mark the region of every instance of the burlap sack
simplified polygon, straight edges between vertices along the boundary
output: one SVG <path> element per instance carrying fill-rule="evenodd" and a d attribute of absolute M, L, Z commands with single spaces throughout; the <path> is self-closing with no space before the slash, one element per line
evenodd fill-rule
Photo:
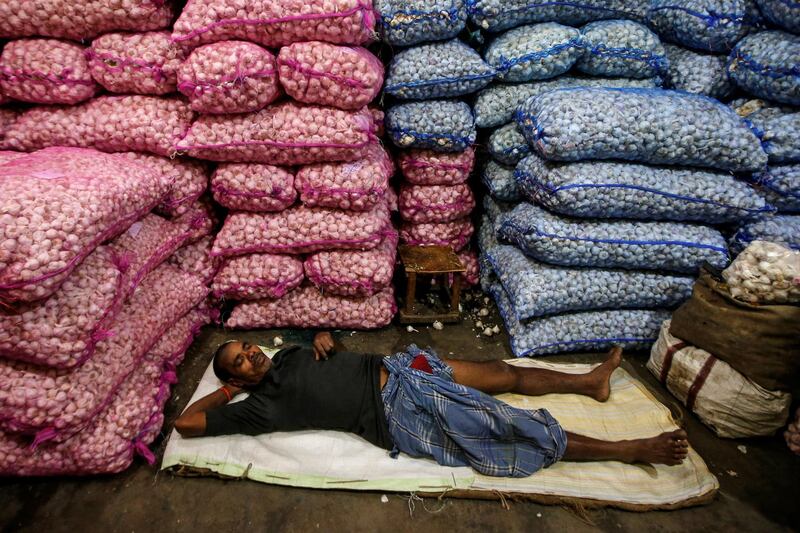
<path fill-rule="evenodd" d="M 692 297 L 673 314 L 670 332 L 673 336 L 712 354 L 763 387 L 770 390 L 790 390 L 800 374 L 800 305 L 755 305 L 736 300 L 729 293 L 725 283 L 714 278 L 709 271 L 704 270 L 695 284 Z"/>

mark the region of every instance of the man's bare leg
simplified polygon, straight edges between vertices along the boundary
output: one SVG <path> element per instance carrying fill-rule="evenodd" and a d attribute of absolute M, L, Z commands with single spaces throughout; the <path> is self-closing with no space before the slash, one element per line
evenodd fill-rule
<path fill-rule="evenodd" d="M 567 447 L 563 461 L 588 461 L 615 460 L 630 463 L 640 462 L 644 463 L 674 465 L 681 464 L 688 454 L 688 442 L 686 432 L 680 429 L 670 432 L 666 432 L 652 438 L 613 442 L 600 440 L 567 432 Z"/>
<path fill-rule="evenodd" d="M 543 369 L 515 367 L 502 361 L 472 362 L 449 359 L 443 359 L 453 370 L 453 377 L 457 383 L 477 389 L 490 394 L 511 392 L 533 396 L 543 395 L 552 393 L 565 394 L 569 393 L 589 396 L 601 402 L 607 401 L 610 393 L 610 376 L 621 363 L 622 349 L 616 346 L 609 353 L 606 359 L 601 365 L 590 372 L 582 374 L 569 374 Z"/>

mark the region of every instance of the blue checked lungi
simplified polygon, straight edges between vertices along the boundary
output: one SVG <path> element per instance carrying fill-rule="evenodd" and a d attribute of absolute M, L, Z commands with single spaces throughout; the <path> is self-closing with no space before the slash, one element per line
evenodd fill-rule
<path fill-rule="evenodd" d="M 470 466 L 480 473 L 491 476 L 525 477 L 551 465 L 562 458 L 566 449 L 567 439 L 565 431 L 546 409 L 526 410 L 513 407 L 477 390 L 454 383 L 451 367 L 442 362 L 432 350 L 423 351 L 411 344 L 406 351 L 384 358 L 383 363 L 390 373 L 382 395 L 389 431 L 394 441 L 393 458 L 400 452 L 415 457 L 431 457 L 444 466 Z M 424 355 L 431 372 L 411 367 L 418 355 Z"/>

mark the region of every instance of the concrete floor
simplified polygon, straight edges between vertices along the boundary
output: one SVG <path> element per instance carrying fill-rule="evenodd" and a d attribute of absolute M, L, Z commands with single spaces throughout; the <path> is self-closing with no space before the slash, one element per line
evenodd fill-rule
<path fill-rule="evenodd" d="M 120 531 L 217 532 L 250 529 L 260 531 L 400 531 L 413 528 L 417 531 L 547 531 L 688 531 L 707 530 L 768 531 L 800 529 L 800 458 L 789 453 L 781 437 L 735 441 L 718 439 L 690 413 L 683 412 L 690 440 L 720 480 L 721 490 L 711 505 L 678 511 L 637 513 L 608 509 L 582 512 L 560 507 L 513 501 L 507 510 L 499 502 L 455 499 L 418 501 L 411 516 L 407 494 L 388 494 L 388 503 L 381 503 L 381 493 L 287 488 L 248 481 L 227 481 L 211 478 L 184 478 L 161 472 L 138 459 L 127 472 L 111 476 L 87 478 L 0 479 L 0 525 L 3 531 Z M 389 354 L 412 342 L 437 349 L 441 353 L 476 360 L 511 358 L 505 334 L 492 338 L 478 337 L 470 319 L 459 325 L 446 327 L 441 331 L 423 327 L 411 334 L 399 325 L 368 333 L 339 332 L 335 335 L 349 351 Z M 206 328 L 191 348 L 179 372 L 180 380 L 167 407 L 165 433 L 185 406 L 208 363 L 212 347 L 231 335 L 218 328 Z M 663 398 L 669 397 L 644 367 L 647 354 L 626 354 L 625 368 L 651 386 Z M 288 342 L 310 341 L 310 332 L 256 332 L 236 333 L 237 338 L 269 340 L 278 333 Z M 553 359 L 584 362 L 592 360 L 593 356 L 575 355 Z M 163 439 L 156 443 L 160 454 L 164 446 Z M 494 310 L 488 322 L 498 323 Z M 744 444 L 746 453 L 737 448 Z"/>

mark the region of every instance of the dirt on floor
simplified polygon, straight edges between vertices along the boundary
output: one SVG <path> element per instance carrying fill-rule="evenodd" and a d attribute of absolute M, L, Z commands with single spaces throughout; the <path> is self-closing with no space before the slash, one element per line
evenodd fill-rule
<path fill-rule="evenodd" d="M 612 509 L 590 510 L 528 503 L 454 499 L 413 499 L 407 494 L 345 491 L 290 488 L 240 480 L 177 476 L 157 470 L 165 443 L 163 436 L 155 443 L 159 461 L 153 467 L 138 458 L 128 470 L 118 475 L 77 478 L 0 479 L 0 527 L 5 531 L 171 532 L 276 531 L 468 531 L 585 531 L 598 529 L 612 531 L 693 531 L 704 530 L 771 531 L 800 529 L 800 458 L 789 453 L 781 436 L 736 441 L 719 439 L 693 415 L 679 408 L 691 441 L 720 482 L 719 494 L 709 505 L 675 511 L 637 513 Z M 368 353 L 393 353 L 411 343 L 435 348 L 441 355 L 476 360 L 512 358 L 505 333 L 486 338 L 473 326 L 476 318 L 489 325 L 501 324 L 493 307 L 480 297 L 465 304 L 468 317 L 459 325 L 446 325 L 442 330 L 421 326 L 410 332 L 398 325 L 371 332 L 340 331 L 334 334 L 345 350 Z M 286 343 L 311 342 L 311 331 L 269 331 L 227 332 L 220 328 L 207 327 L 192 346 L 179 370 L 179 381 L 167 406 L 164 434 L 168 434 L 178 413 L 184 408 L 209 362 L 212 351 L 221 341 L 233 337 L 265 343 L 280 335 Z M 626 354 L 624 368 L 644 382 L 671 407 L 679 405 L 645 368 L 647 354 Z M 556 361 L 591 362 L 600 356 L 582 354 L 549 358 Z M 474 314 L 485 305 L 491 313 L 481 318 Z"/>

